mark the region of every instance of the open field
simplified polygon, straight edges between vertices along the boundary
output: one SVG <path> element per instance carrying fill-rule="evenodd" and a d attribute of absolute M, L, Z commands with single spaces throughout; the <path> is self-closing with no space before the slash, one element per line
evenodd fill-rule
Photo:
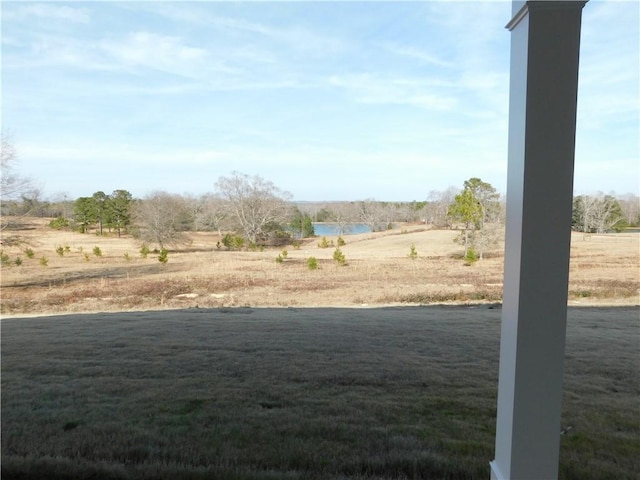
<path fill-rule="evenodd" d="M 488 462 L 493 458 L 500 310 L 485 305 L 376 308 L 231 308 L 74 315 L 2 320 L 2 480 L 34 478 L 187 479 L 488 479 Z M 561 443 L 561 479 L 636 479 L 640 470 L 639 335 L 637 307 L 594 308 L 582 307 L 569 309 L 564 400 Z"/>
<path fill-rule="evenodd" d="M 191 233 L 182 245 L 170 248 L 169 261 L 163 266 L 152 253 L 145 260 L 139 253 L 141 243 L 131 237 L 100 236 L 53 230 L 47 227 L 47 219 L 25 219 L 20 230 L 3 232 L 3 254 L 8 261 L 2 268 L 1 286 L 2 290 L 1 311 L 3 315 L 61 313 L 234 306 L 372 306 L 468 302 L 497 302 L 501 301 L 503 258 L 500 245 L 483 260 L 469 267 L 457 257 L 463 249 L 453 241 L 458 232 L 447 230 L 429 230 L 422 226 L 410 226 L 387 232 L 346 236 L 347 245 L 341 248 L 347 259 L 347 266 L 340 266 L 331 259 L 335 248 L 318 249 L 319 239 L 306 239 L 299 248 L 287 247 L 288 256 L 281 265 L 274 260 L 282 249 L 268 249 L 264 251 L 228 251 L 216 248 L 218 237 L 215 233 Z M 577 233 L 572 236 L 570 303 L 584 305 L 637 305 L 640 301 L 640 233 L 585 236 Z M 319 270 L 307 269 L 307 258 L 318 258 Z M 23 243 L 13 244 L 5 239 L 12 234 L 19 234 Z M 412 261 L 408 256 L 411 244 L 415 245 L 419 257 Z M 68 247 L 61 257 L 56 252 L 56 247 Z M 94 247 L 100 247 L 103 256 L 93 255 Z M 33 258 L 27 258 L 25 250 L 33 250 Z M 18 256 L 23 263 L 19 266 L 14 265 Z"/>
<path fill-rule="evenodd" d="M 493 456 L 503 258 L 499 247 L 471 267 L 458 258 L 462 248 L 453 241 L 457 232 L 408 225 L 401 230 L 345 237 L 346 267 L 332 261 L 333 248 L 318 249 L 318 239 L 307 240 L 279 265 L 274 259 L 283 249 L 235 252 L 216 248 L 217 234 L 192 233 L 183 245 L 170 249 L 168 264 L 162 265 L 154 254 L 141 258 L 139 242 L 130 237 L 84 235 L 48 229 L 46 220 L 28 219 L 19 231 L 3 232 L 2 300 L 2 479 L 414 479 L 486 479 Z M 635 479 L 640 468 L 639 302 L 640 234 L 573 236 L 570 281 L 570 305 L 568 322 L 561 462 L 562 480 Z M 321 268 L 309 271 L 306 259 L 316 257 Z M 18 245 L 8 240 L 16 232 L 22 239 Z M 419 258 L 407 257 L 413 243 Z"/>

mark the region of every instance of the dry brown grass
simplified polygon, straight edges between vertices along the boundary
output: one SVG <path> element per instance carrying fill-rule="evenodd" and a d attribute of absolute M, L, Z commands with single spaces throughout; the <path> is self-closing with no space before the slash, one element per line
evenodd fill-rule
<path fill-rule="evenodd" d="M 3 253 L 10 262 L 2 267 L 2 311 L 3 315 L 46 313 L 165 309 L 192 307 L 249 306 L 337 306 L 483 302 L 499 302 L 501 298 L 503 258 L 500 248 L 488 254 L 486 259 L 468 267 L 458 257 L 462 248 L 454 242 L 456 231 L 426 229 L 422 226 L 402 227 L 407 233 L 397 231 L 346 236 L 347 245 L 341 247 L 348 264 L 342 268 L 332 260 L 334 248 L 318 249 L 317 239 L 308 239 L 297 249 L 289 246 L 287 259 L 279 265 L 275 260 L 281 249 L 235 252 L 216 248 L 217 235 L 210 233 L 196 233 L 189 235 L 186 243 L 170 249 L 169 262 L 163 266 L 152 253 L 144 260 L 139 253 L 141 243 L 130 237 L 100 236 L 51 230 L 44 219 L 31 219 L 17 232 L 23 243 L 4 246 Z M 637 304 L 639 300 L 639 234 L 593 235 L 573 234 L 569 298 L 574 304 Z M 319 270 L 308 270 L 306 260 L 312 256 L 318 259 Z M 419 257 L 412 261 L 408 256 L 411 244 L 415 245 Z M 61 246 L 69 251 L 62 256 L 56 254 L 56 248 Z M 33 249 L 34 258 L 28 259 L 24 253 L 27 248 Z M 97 246 L 102 250 L 102 257 L 94 256 L 93 249 Z M 21 257 L 22 265 L 14 265 L 16 257 Z M 47 267 L 40 264 L 43 257 L 47 258 Z"/>

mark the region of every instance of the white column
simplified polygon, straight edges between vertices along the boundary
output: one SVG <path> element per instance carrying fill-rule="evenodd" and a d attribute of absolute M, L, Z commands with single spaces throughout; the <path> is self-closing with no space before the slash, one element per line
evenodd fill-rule
<path fill-rule="evenodd" d="M 581 14 L 585 1 L 513 1 L 513 18 L 507 26 L 511 31 L 511 60 L 506 240 L 495 461 L 490 463 L 492 480 L 556 479 L 558 474 L 561 410 L 572 205 L 576 110 Z"/>

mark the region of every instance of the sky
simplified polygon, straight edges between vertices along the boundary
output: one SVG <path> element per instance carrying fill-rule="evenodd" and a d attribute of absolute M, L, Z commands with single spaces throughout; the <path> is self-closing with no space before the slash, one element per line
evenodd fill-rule
<path fill-rule="evenodd" d="M 124 188 L 139 198 L 158 190 L 179 194 L 198 195 L 214 191 L 217 179 L 236 171 L 265 178 L 300 201 L 375 199 L 389 201 L 425 200 L 431 191 L 463 186 L 464 179 L 479 177 L 506 193 L 510 32 L 504 27 L 511 18 L 510 1 L 279 2 L 147 1 L 39 2 L 1 1 L 2 129 L 10 134 L 18 155 L 16 172 L 33 178 L 46 196 L 72 198 Z M 592 0 L 584 7 L 579 79 L 574 194 L 591 194 L 597 191 L 640 194 L 639 47 L 639 2 Z"/>

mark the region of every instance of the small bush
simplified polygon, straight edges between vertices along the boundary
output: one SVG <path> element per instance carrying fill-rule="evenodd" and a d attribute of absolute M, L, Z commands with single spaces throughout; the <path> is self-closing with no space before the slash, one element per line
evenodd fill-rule
<path fill-rule="evenodd" d="M 340 236 L 339 236 L 337 240 L 337 243 L 338 247 L 345 246 L 346 244 L 345 240 Z"/>
<path fill-rule="evenodd" d="M 162 248 L 159 255 L 158 259 L 160 263 L 166 264 L 168 261 L 168 251 L 166 248 Z"/>
<path fill-rule="evenodd" d="M 23 262 L 21 258 L 19 257 L 17 257 L 15 261 L 15 265 L 17 266 L 21 266 Z"/>
<path fill-rule="evenodd" d="M 0 251 L 0 263 L 2 266 L 6 266 L 10 265 L 10 256 L 5 253 Z"/>
<path fill-rule="evenodd" d="M 146 259 L 148 254 L 149 254 L 150 250 L 147 244 L 145 243 L 143 243 L 141 247 L 140 252 L 141 256 Z"/>
<path fill-rule="evenodd" d="M 233 240 L 232 241 L 232 247 L 237 250 L 240 250 L 244 246 L 245 240 L 242 236 L 234 236 Z"/>
<path fill-rule="evenodd" d="M 286 259 L 288 255 L 288 251 L 285 249 L 283 249 L 280 255 L 284 258 L 282 259 Z"/>
<path fill-rule="evenodd" d="M 299 240 L 294 240 L 292 243 L 293 246 L 296 250 L 300 249 L 302 242 Z"/>
<path fill-rule="evenodd" d="M 307 266 L 309 270 L 314 270 L 318 269 L 318 262 L 316 258 L 314 257 L 309 257 L 307 260 Z"/>
<path fill-rule="evenodd" d="M 222 238 L 222 243 L 227 249 L 240 250 L 244 246 L 245 242 L 244 237 L 237 235 L 233 235 L 228 233 Z"/>
<path fill-rule="evenodd" d="M 411 244 L 410 249 L 410 253 L 407 255 L 413 260 L 415 260 L 417 258 L 418 254 L 416 248 L 415 249 L 415 244 Z"/>
<path fill-rule="evenodd" d="M 283 258 L 282 254 L 279 254 L 275 259 L 276 263 L 281 264 L 284 262 L 284 258 Z"/>
<path fill-rule="evenodd" d="M 132 261 L 131 260 L 131 258 L 128 252 L 124 253 L 124 259 L 128 262 Z"/>
<path fill-rule="evenodd" d="M 321 248 L 328 248 L 330 245 L 329 241 L 327 240 L 326 236 L 323 236 L 321 240 L 318 244 L 318 247 Z"/>
<path fill-rule="evenodd" d="M 84 259 L 87 263 L 88 262 L 90 261 L 90 257 L 88 253 L 84 253 Z"/>
<path fill-rule="evenodd" d="M 96 257 L 100 257 L 102 256 L 102 252 L 100 247 L 99 246 L 95 246 L 93 249 L 93 253 Z"/>
<path fill-rule="evenodd" d="M 60 246 L 57 246 L 55 250 L 57 254 L 61 257 L 63 257 L 65 252 L 64 251 L 64 247 Z"/>
<path fill-rule="evenodd" d="M 65 245 L 64 248 L 64 252 L 67 253 L 71 253 L 71 247 L 69 245 Z"/>
<path fill-rule="evenodd" d="M 341 251 L 339 247 L 337 247 L 333 254 L 333 258 L 338 264 L 342 266 L 346 265 L 346 258 L 342 251 Z"/>
<path fill-rule="evenodd" d="M 39 259 L 39 264 L 43 267 L 47 267 L 48 265 L 48 261 L 47 257 L 43 256 Z"/>
<path fill-rule="evenodd" d="M 54 219 L 49 222 L 49 227 L 50 227 L 57 230 L 61 230 L 64 228 L 68 228 L 69 226 L 69 220 L 61 216 Z"/>
<path fill-rule="evenodd" d="M 467 252 L 465 256 L 464 255 L 465 265 L 469 266 L 474 264 L 479 258 L 478 253 L 472 248 L 468 248 Z"/>
<path fill-rule="evenodd" d="M 35 255 L 35 253 L 31 248 L 27 248 L 25 251 L 25 255 L 30 259 L 33 259 Z"/>

